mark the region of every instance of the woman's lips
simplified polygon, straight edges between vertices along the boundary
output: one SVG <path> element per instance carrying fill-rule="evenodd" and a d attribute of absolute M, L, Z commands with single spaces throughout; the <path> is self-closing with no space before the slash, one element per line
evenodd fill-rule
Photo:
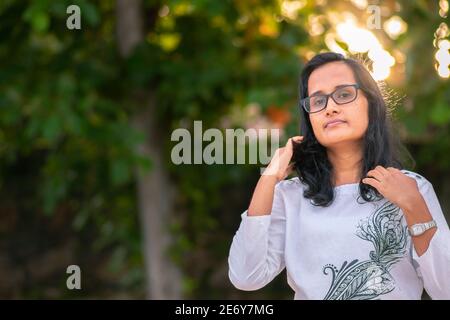
<path fill-rule="evenodd" d="M 344 121 L 334 121 L 336 122 L 332 122 L 328 124 L 327 124 L 325 128 L 329 128 L 337 126 L 341 124 L 347 123 Z"/>

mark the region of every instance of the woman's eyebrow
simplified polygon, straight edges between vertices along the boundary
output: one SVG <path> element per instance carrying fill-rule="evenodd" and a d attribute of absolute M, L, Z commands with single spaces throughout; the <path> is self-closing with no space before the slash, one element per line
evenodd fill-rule
<path fill-rule="evenodd" d="M 321 90 L 317 90 L 319 91 L 316 91 L 309 96 L 313 96 L 318 95 L 320 94 L 324 94 L 325 93 Z M 333 88 L 333 91 L 337 89 L 343 87 L 351 85 L 349 84 L 341 84 L 343 85 L 338 85 Z"/>

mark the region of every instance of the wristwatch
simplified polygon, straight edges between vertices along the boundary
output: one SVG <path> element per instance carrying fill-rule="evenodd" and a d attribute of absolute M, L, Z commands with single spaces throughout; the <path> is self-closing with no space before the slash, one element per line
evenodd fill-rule
<path fill-rule="evenodd" d="M 410 227 L 408 227 L 409 234 L 412 236 L 418 236 L 422 234 L 429 229 L 433 227 L 437 226 L 435 220 L 432 220 L 428 222 L 415 224 Z"/>

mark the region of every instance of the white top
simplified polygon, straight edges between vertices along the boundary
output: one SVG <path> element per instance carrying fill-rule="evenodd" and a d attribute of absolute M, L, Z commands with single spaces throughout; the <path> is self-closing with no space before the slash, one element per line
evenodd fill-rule
<path fill-rule="evenodd" d="M 232 241 L 228 259 L 230 280 L 237 289 L 249 291 L 260 289 L 270 282 L 286 267 L 288 284 L 295 292 L 294 299 L 412 299 L 420 300 L 424 288 L 432 299 L 450 299 L 450 231 L 431 183 L 421 175 L 407 170 L 400 170 L 415 179 L 431 213 L 437 224 L 437 229 L 426 252 L 422 256 L 418 256 L 413 245 L 402 210 L 385 199 L 374 202 L 365 202 L 361 197 L 357 203 L 359 192 L 359 183 L 341 185 L 334 188 L 337 196 L 329 207 L 313 206 L 309 200 L 303 197 L 304 184 L 297 178 L 282 181 L 276 184 L 271 215 L 247 216 L 247 210 L 242 213 L 240 225 Z"/>

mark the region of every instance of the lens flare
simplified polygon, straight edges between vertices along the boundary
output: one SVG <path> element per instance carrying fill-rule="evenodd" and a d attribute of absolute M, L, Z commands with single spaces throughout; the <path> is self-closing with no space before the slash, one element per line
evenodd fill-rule
<path fill-rule="evenodd" d="M 373 61 L 372 69 L 371 73 L 375 80 L 385 80 L 390 74 L 390 68 L 395 65 L 396 62 L 394 57 L 387 51 L 383 47 L 373 33 L 366 29 L 358 27 L 353 20 L 347 20 L 344 22 L 338 23 L 336 27 L 337 38 L 347 44 L 348 50 L 352 53 L 368 53 L 368 57 Z M 343 50 L 336 42 L 332 34 L 330 34 L 325 39 L 326 44 L 331 50 L 336 51 L 337 47 Z"/>

